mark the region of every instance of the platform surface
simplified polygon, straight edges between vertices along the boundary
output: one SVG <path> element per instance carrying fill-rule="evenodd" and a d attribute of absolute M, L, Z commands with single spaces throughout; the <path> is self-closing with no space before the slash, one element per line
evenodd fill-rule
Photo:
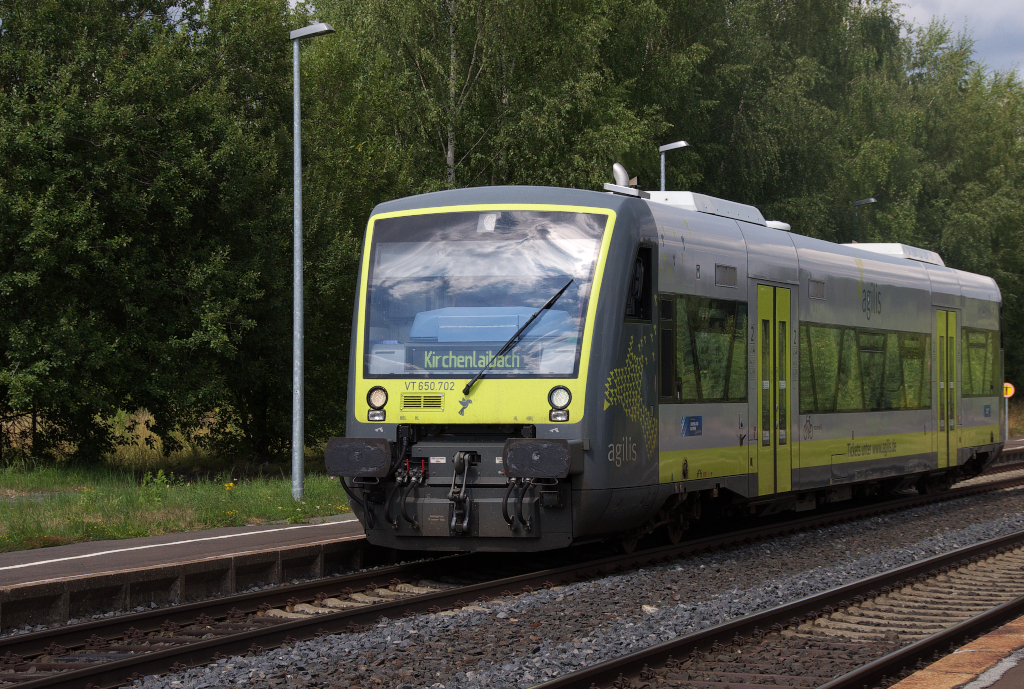
<path fill-rule="evenodd" d="M 226 527 L 193 532 L 165 534 L 158 536 L 120 540 L 94 541 L 37 549 L 0 553 L 0 588 L 121 572 L 129 570 L 254 553 L 289 547 L 364 538 L 363 528 L 354 515 L 344 513 L 325 523 L 311 524 Z"/>
<path fill-rule="evenodd" d="M 1024 447 L 1024 437 L 1020 436 L 1012 437 L 1004 444 L 1004 453 L 1019 451 Z"/>

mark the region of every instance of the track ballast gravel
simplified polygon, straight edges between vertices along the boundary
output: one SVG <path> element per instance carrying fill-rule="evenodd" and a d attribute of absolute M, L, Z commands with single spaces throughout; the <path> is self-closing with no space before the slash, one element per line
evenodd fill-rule
<path fill-rule="evenodd" d="M 473 687 L 524 688 L 559 675 L 752 612 L 775 606 L 919 560 L 1024 529 L 1024 488 L 1014 488 L 794 535 L 582 583 L 505 598 L 450 612 L 384 621 L 359 633 L 324 636 L 256 656 L 234 657 L 182 672 L 135 682 L 135 686 L 150 689 L 198 689 L 206 687 L 332 687 L 469 689 Z"/>

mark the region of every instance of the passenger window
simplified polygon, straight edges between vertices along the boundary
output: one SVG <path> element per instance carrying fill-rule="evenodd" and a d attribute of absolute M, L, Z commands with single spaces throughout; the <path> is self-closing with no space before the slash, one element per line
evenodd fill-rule
<path fill-rule="evenodd" d="M 847 327 L 843 332 L 842 346 L 840 352 L 840 362 L 836 411 L 859 411 L 864 409 L 863 391 L 861 384 L 861 375 L 857 343 L 856 330 Z"/>
<path fill-rule="evenodd" d="M 913 333 L 899 333 L 900 345 L 900 356 L 908 409 L 928 408 L 931 406 L 930 387 L 930 336 Z"/>
<path fill-rule="evenodd" d="M 652 250 L 648 247 L 640 247 L 637 252 L 628 289 L 625 319 L 630 320 L 651 321 L 652 317 Z"/>
<path fill-rule="evenodd" d="M 747 324 L 747 302 L 719 300 L 690 296 L 675 299 L 676 357 L 676 375 L 680 401 L 687 402 L 742 401 L 747 400 L 747 359 L 745 353 L 745 340 Z"/>
<path fill-rule="evenodd" d="M 963 328 L 963 356 L 962 369 L 963 375 L 962 392 L 963 396 L 995 396 L 998 382 L 998 338 L 995 331 L 979 330 Z"/>
<path fill-rule="evenodd" d="M 674 318 L 674 302 L 672 298 L 662 295 L 659 300 L 660 322 L 660 395 L 662 399 L 669 401 L 675 401 L 678 394 L 675 373 L 676 356 L 675 351 L 675 336 L 673 324 Z"/>
<path fill-rule="evenodd" d="M 860 369 L 862 373 L 862 382 L 864 402 L 864 409 L 871 410 L 882 409 L 881 401 L 885 354 L 884 350 L 885 342 L 885 337 L 884 333 L 859 331 L 858 335 L 860 355 Z"/>
<path fill-rule="evenodd" d="M 809 339 L 809 328 L 801 326 L 799 333 L 800 340 L 799 345 L 799 408 L 802 414 L 806 410 L 814 410 L 817 406 L 815 399 L 814 381 L 811 362 L 811 351 Z"/>
<path fill-rule="evenodd" d="M 800 329 L 808 333 L 807 340 L 810 344 L 808 355 L 813 376 L 801 379 L 801 386 L 813 384 L 813 395 L 816 405 L 806 411 L 830 412 L 835 411 L 838 374 L 842 332 L 840 328 L 811 324 L 803 324 Z M 807 396 L 801 395 L 802 400 Z"/>
<path fill-rule="evenodd" d="M 885 333 L 884 374 L 884 378 L 882 382 L 882 396 L 880 408 L 884 410 L 896 410 L 909 408 L 906 401 L 900 356 L 899 334 L 895 332 Z"/>
<path fill-rule="evenodd" d="M 840 411 L 871 411 L 931 408 L 930 376 L 930 336 L 926 334 L 848 328 L 810 323 L 801 323 L 799 333 L 800 353 L 800 413 L 804 414 Z"/>
<path fill-rule="evenodd" d="M 675 300 L 676 312 L 676 376 L 678 380 L 679 398 L 681 402 L 693 402 L 700 400 L 696 370 L 694 363 L 693 345 L 686 305 L 687 298 L 681 297 Z"/>
<path fill-rule="evenodd" d="M 731 362 L 729 366 L 730 378 L 728 396 L 728 400 L 746 400 L 748 387 L 747 373 L 746 340 L 745 334 L 746 328 L 746 303 L 737 301 L 737 308 L 744 311 L 737 315 L 736 333 L 732 339 L 732 349 Z"/>

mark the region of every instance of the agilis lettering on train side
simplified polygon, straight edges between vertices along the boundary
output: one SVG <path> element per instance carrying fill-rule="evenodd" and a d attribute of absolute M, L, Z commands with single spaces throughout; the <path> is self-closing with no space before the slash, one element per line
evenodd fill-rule
<path fill-rule="evenodd" d="M 868 285 L 864 285 L 861 290 L 862 296 L 862 310 L 866 315 L 869 321 L 872 314 L 880 315 L 882 307 L 882 295 L 876 283 L 872 282 Z"/>
<path fill-rule="evenodd" d="M 637 445 L 630 436 L 623 436 L 620 443 L 612 443 L 608 445 L 608 461 L 614 463 L 616 467 L 620 467 L 624 462 L 636 462 L 638 457 L 637 450 Z"/>

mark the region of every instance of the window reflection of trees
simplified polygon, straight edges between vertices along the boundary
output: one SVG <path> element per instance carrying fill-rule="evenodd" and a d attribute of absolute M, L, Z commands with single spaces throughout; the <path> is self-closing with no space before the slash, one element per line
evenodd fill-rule
<path fill-rule="evenodd" d="M 998 389 L 1001 384 L 999 377 L 998 349 L 999 337 L 997 331 L 964 328 L 962 332 L 963 346 L 962 374 L 963 378 L 963 397 L 998 396 Z"/>
<path fill-rule="evenodd" d="M 692 296 L 676 297 L 676 370 L 681 402 L 745 401 L 747 397 L 747 362 L 745 354 L 745 339 L 747 316 L 747 302 L 719 300 Z"/>
<path fill-rule="evenodd" d="M 931 408 L 930 338 L 929 334 L 856 328 L 810 323 L 801 323 L 799 339 L 800 384 L 799 389 L 800 412 L 805 414 L 844 411 L 875 411 Z"/>

